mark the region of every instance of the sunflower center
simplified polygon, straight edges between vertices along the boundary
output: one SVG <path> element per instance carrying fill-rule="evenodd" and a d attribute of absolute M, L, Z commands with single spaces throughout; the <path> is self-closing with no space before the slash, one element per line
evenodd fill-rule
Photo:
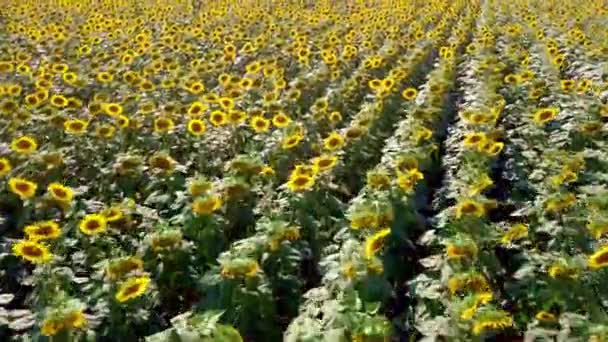
<path fill-rule="evenodd" d="M 64 190 L 60 188 L 55 188 L 51 191 L 53 191 L 53 193 L 56 197 L 63 198 L 67 197 L 67 192 Z"/>
<path fill-rule="evenodd" d="M 461 208 L 462 212 L 469 214 L 477 211 L 477 205 L 473 203 L 465 203 Z"/>
<path fill-rule="evenodd" d="M 21 192 L 25 192 L 29 191 L 30 187 L 30 185 L 29 184 L 20 182 L 21 183 L 17 183 L 15 186 L 16 189 Z"/>
<path fill-rule="evenodd" d="M 599 264 L 607 263 L 608 261 L 608 252 L 603 252 L 605 253 L 602 253 L 594 259 Z"/>
<path fill-rule="evenodd" d="M 328 167 L 332 164 L 332 160 L 328 159 L 323 159 L 318 162 L 318 166 L 322 168 Z"/>
<path fill-rule="evenodd" d="M 79 131 L 83 129 L 84 127 L 84 125 L 80 122 L 76 122 L 71 124 L 71 129 L 77 131 Z"/>
<path fill-rule="evenodd" d="M 140 284 L 135 284 L 128 287 L 124 290 L 124 296 L 129 296 L 134 294 L 138 292 L 140 288 Z"/>
<path fill-rule="evenodd" d="M 191 127 L 194 132 L 198 132 L 202 131 L 202 127 L 200 123 L 196 122 L 194 123 L 192 123 Z"/>
<path fill-rule="evenodd" d="M 95 230 L 100 228 L 101 226 L 101 224 L 96 220 L 89 220 L 91 221 L 87 221 L 86 225 L 87 229 L 91 230 Z"/>
<path fill-rule="evenodd" d="M 297 186 L 302 186 L 306 185 L 309 181 L 309 178 L 304 176 L 299 176 L 301 177 L 297 177 L 294 181 L 294 184 Z"/>
<path fill-rule="evenodd" d="M 30 141 L 23 139 L 21 140 L 19 140 L 16 145 L 19 149 L 29 149 L 32 145 Z"/>
<path fill-rule="evenodd" d="M 552 114 L 552 113 L 548 111 L 544 111 L 539 114 L 540 121 L 541 120 L 547 120 L 551 118 Z"/>
<path fill-rule="evenodd" d="M 22 253 L 25 255 L 33 257 L 39 257 L 43 255 L 43 251 L 38 247 L 34 246 L 24 246 L 22 250 Z"/>

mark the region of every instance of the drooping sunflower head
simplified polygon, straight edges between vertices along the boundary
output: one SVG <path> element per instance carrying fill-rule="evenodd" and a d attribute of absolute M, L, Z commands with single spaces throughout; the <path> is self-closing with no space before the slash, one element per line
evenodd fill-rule
<path fill-rule="evenodd" d="M 481 203 L 471 199 L 464 199 L 459 202 L 455 207 L 456 217 L 458 219 L 469 216 L 476 217 L 483 217 L 486 211 L 484 205 Z"/>
<path fill-rule="evenodd" d="M 142 276 L 130 278 L 121 284 L 118 290 L 115 295 L 116 300 L 121 303 L 126 302 L 141 296 L 146 292 L 148 288 L 151 281 L 150 276 Z"/>

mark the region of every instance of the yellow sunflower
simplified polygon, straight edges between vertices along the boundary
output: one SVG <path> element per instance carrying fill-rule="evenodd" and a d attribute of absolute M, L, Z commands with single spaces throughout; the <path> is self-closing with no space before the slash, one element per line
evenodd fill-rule
<path fill-rule="evenodd" d="M 80 221 L 79 228 L 81 232 L 87 235 L 97 235 L 106 231 L 107 229 L 107 221 L 105 216 L 98 214 L 88 214 Z"/>
<path fill-rule="evenodd" d="M 476 201 L 467 199 L 468 200 L 463 200 L 459 202 L 456 206 L 456 218 L 460 219 L 464 216 L 470 216 L 481 217 L 485 215 L 485 208 L 483 204 Z"/>
<path fill-rule="evenodd" d="M 52 198 L 58 201 L 63 202 L 70 202 L 73 198 L 73 190 L 69 187 L 65 186 L 60 183 L 56 182 L 54 182 L 48 185 L 47 191 L 51 194 Z"/>
<path fill-rule="evenodd" d="M 365 257 L 369 259 L 375 255 L 383 248 L 386 237 L 391 233 L 391 228 L 384 228 L 373 235 L 367 238 L 365 242 L 364 253 Z"/>
<path fill-rule="evenodd" d="M 208 215 L 220 209 L 223 204 L 222 198 L 216 195 L 201 197 L 195 199 L 192 205 L 192 210 L 195 214 L 200 215 Z"/>
<path fill-rule="evenodd" d="M 149 284 L 151 280 L 149 276 L 142 276 L 130 278 L 121 284 L 118 290 L 115 295 L 115 299 L 119 302 L 123 303 L 129 301 L 142 295 L 148 290 Z"/>
<path fill-rule="evenodd" d="M 411 87 L 403 90 L 402 95 L 403 98 L 408 101 L 412 101 L 416 99 L 418 93 L 416 89 Z"/>
<path fill-rule="evenodd" d="M 67 133 L 71 134 L 78 135 L 82 134 L 86 132 L 88 126 L 88 122 L 83 120 L 78 119 L 74 119 L 72 120 L 68 120 L 64 122 L 64 128 Z"/>
<path fill-rule="evenodd" d="M 604 245 L 606 246 L 603 246 L 597 251 L 588 258 L 588 263 L 589 267 L 595 269 L 602 268 L 608 266 L 608 245 Z"/>
<path fill-rule="evenodd" d="M 48 247 L 35 241 L 25 240 L 21 240 L 12 246 L 13 254 L 33 263 L 45 263 L 51 261 L 53 256 Z"/>
<path fill-rule="evenodd" d="M 31 154 L 37 150 L 38 146 L 37 142 L 33 137 L 27 136 L 23 136 L 13 140 L 11 144 L 11 149 L 15 152 L 19 154 L 27 155 Z"/>
<path fill-rule="evenodd" d="M 9 179 L 9 187 L 12 192 L 19 196 L 22 200 L 32 198 L 35 194 L 37 188 L 37 184 L 28 180 L 21 178 L 14 177 Z"/>
<path fill-rule="evenodd" d="M 344 143 L 344 139 L 340 134 L 336 132 L 332 132 L 330 135 L 323 140 L 324 146 L 327 150 L 334 150 L 340 148 Z"/>
<path fill-rule="evenodd" d="M 54 221 L 48 220 L 50 221 L 42 221 L 25 227 L 24 231 L 30 241 L 38 241 L 55 239 L 59 237 L 61 233 L 61 229 L 58 224 Z"/>
<path fill-rule="evenodd" d="M 12 166 L 10 162 L 7 158 L 0 158 L 0 177 L 2 177 L 6 175 L 12 170 Z"/>
<path fill-rule="evenodd" d="M 288 180 L 287 186 L 291 192 L 299 192 L 304 191 L 310 189 L 314 185 L 315 181 L 311 175 L 295 173 L 294 171 L 290 177 L 289 182 Z"/>
<path fill-rule="evenodd" d="M 269 130 L 270 126 L 270 120 L 268 120 L 260 116 L 255 116 L 250 119 L 250 127 L 257 133 L 261 133 L 266 132 Z"/>
<path fill-rule="evenodd" d="M 533 114 L 533 122 L 534 122 L 539 125 L 544 125 L 555 118 L 558 114 L 558 109 L 556 108 L 542 108 L 538 110 Z"/>
<path fill-rule="evenodd" d="M 188 122 L 187 127 L 189 133 L 196 136 L 199 136 L 204 134 L 206 130 L 206 125 L 204 121 L 202 120 L 197 119 L 193 119 Z"/>

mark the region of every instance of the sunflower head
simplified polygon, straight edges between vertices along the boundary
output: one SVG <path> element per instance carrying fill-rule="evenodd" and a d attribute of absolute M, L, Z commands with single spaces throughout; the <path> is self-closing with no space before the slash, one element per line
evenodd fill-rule
<path fill-rule="evenodd" d="M 107 222 L 106 217 L 100 214 L 88 214 L 80 221 L 79 228 L 81 232 L 85 234 L 90 236 L 97 235 L 103 233 L 107 230 Z"/>
<path fill-rule="evenodd" d="M 14 178 L 9 179 L 9 187 L 12 192 L 19 196 L 22 200 L 31 198 L 34 196 L 37 189 L 37 184 L 26 179 L 20 178 Z"/>
<path fill-rule="evenodd" d="M 23 136 L 13 140 L 11 144 L 11 149 L 18 154 L 27 155 L 31 154 L 37 150 L 38 145 L 36 141 L 33 137 L 27 136 Z"/>
<path fill-rule="evenodd" d="M 51 261 L 53 256 L 48 247 L 35 241 L 27 240 L 19 240 L 12 248 L 13 254 L 33 263 L 45 263 Z"/>
<path fill-rule="evenodd" d="M 151 281 L 150 276 L 142 276 L 138 277 L 134 277 L 128 279 L 120 285 L 118 290 L 115 295 L 116 300 L 121 303 L 126 302 L 141 296 L 146 292 L 148 288 Z"/>

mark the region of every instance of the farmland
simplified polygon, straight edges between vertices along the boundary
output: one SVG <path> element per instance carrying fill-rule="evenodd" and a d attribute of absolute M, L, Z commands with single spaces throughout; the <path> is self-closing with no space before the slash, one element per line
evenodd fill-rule
<path fill-rule="evenodd" d="M 370 1 L 0 0 L 0 336 L 3 341 L 358 341 L 608 341 L 608 238 L 608 8 L 603 1 L 484 0 Z"/>

